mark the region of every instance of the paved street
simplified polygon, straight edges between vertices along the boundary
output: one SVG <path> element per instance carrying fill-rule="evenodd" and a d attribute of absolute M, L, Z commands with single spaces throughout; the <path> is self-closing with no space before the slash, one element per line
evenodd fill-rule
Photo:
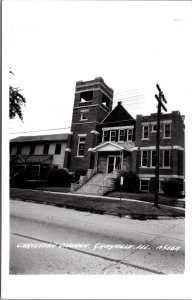
<path fill-rule="evenodd" d="M 99 215 L 46 205 L 41 204 L 29 203 L 21 201 L 11 200 L 11 230 L 10 273 L 13 274 L 176 274 L 184 272 L 184 219 L 151 220 L 143 221 L 129 219 L 106 215 Z"/>

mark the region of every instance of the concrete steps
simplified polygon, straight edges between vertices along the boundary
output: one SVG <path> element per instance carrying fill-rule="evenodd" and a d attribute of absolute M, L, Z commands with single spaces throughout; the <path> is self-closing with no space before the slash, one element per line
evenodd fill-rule
<path fill-rule="evenodd" d="M 80 194 L 101 195 L 103 195 L 107 192 L 114 189 L 115 181 L 114 174 L 108 174 L 98 173 L 95 175 L 88 181 L 75 191 L 75 193 Z"/>

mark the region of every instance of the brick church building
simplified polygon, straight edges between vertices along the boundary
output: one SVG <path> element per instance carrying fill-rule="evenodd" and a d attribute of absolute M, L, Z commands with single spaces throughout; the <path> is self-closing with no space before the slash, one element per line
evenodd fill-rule
<path fill-rule="evenodd" d="M 66 168 L 73 173 L 77 170 L 82 169 L 87 171 L 87 175 L 81 178 L 79 186 L 73 187 L 74 191 L 77 187 L 79 192 L 87 192 L 85 186 L 90 185 L 88 189 L 93 191 L 93 187 L 97 185 L 99 186 L 98 182 L 106 182 L 117 174 L 118 170 L 132 171 L 137 174 L 140 180 L 140 189 L 145 192 L 149 191 L 150 182 L 155 176 L 155 155 L 156 143 L 157 115 L 153 113 L 147 116 L 139 115 L 134 119 L 123 106 L 120 101 L 113 110 L 113 91 L 104 81 L 100 76 L 93 80 L 76 82 L 74 102 L 71 129 L 71 133 L 66 135 L 63 148 L 65 153 L 62 167 Z M 177 178 L 184 181 L 184 118 L 179 111 L 175 111 L 161 115 L 160 144 L 160 192 L 161 190 L 161 182 L 167 179 L 173 178 Z M 17 147 L 20 138 L 11 140 L 11 144 Z M 99 187 L 94 193 L 100 193 Z M 24 141 L 27 143 L 27 136 Z M 47 156 L 50 153 L 46 152 Z"/>

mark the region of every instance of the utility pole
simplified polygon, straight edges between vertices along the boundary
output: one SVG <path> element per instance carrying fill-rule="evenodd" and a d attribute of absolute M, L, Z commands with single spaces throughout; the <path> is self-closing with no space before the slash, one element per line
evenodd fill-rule
<path fill-rule="evenodd" d="M 161 107 L 162 109 L 163 107 L 164 111 L 168 111 L 162 102 L 163 100 L 166 104 L 167 102 L 163 93 L 158 84 L 156 86 L 159 92 L 159 96 L 155 95 L 155 99 L 156 98 L 158 102 L 157 109 L 157 123 L 156 142 L 156 159 L 155 178 L 155 192 L 154 205 L 155 207 L 159 207 L 159 203 L 158 205 L 159 199 L 159 155 L 160 137 L 160 129 L 161 111 Z"/>

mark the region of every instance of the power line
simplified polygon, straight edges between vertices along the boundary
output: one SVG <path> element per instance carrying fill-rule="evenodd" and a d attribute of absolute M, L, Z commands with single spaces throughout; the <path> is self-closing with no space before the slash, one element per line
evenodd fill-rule
<path fill-rule="evenodd" d="M 16 134 L 25 133 L 36 132 L 45 131 L 56 130 L 65 129 L 69 129 L 72 127 L 68 127 L 64 128 L 60 128 L 48 129 L 37 130 L 29 131 L 17 132 L 9 133 L 12 134 Z"/>
<path fill-rule="evenodd" d="M 117 92 L 114 93 L 115 95 L 126 94 L 134 93 L 136 91 L 141 91 L 145 89 L 143 88 L 138 88 L 140 89 L 135 89 L 127 91 L 124 91 L 116 93 Z"/>

